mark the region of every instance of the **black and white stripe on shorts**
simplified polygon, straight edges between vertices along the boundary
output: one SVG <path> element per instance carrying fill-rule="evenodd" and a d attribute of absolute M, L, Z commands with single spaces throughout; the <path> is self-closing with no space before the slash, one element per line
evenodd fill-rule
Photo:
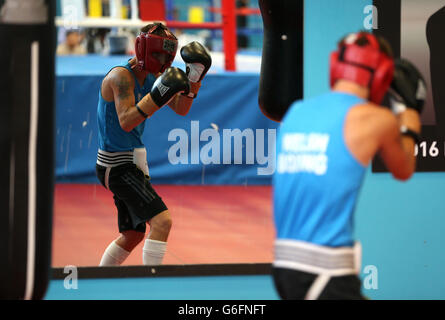
<path fill-rule="evenodd" d="M 102 166 L 105 167 L 113 167 L 127 163 L 133 163 L 134 155 L 133 156 L 133 151 L 115 152 L 109 152 L 98 149 L 97 160 L 97 164 Z"/>

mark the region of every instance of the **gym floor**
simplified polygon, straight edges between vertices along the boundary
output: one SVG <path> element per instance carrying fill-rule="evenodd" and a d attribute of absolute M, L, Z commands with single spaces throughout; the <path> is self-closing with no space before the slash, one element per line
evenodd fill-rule
<path fill-rule="evenodd" d="M 174 224 L 169 240 L 169 246 L 163 265 L 266 263 L 272 262 L 274 234 L 271 211 L 271 186 L 188 186 L 156 185 L 155 188 L 167 204 L 172 215 Z M 268 275 L 255 275 L 147 277 L 98 278 L 78 279 L 77 289 L 66 289 L 64 280 L 59 278 L 50 281 L 46 296 L 46 300 L 228 300 L 274 300 L 278 298 L 274 289 L 272 278 Z M 111 240 L 118 236 L 116 211 L 111 193 L 98 184 L 57 184 L 55 190 L 52 267 L 61 268 L 68 265 L 81 266 L 97 266 L 104 250 Z M 142 243 L 133 252 L 123 266 L 141 265 L 142 257 Z"/>
<path fill-rule="evenodd" d="M 169 207 L 173 220 L 173 227 L 169 237 L 168 248 L 163 264 L 261 263 L 272 263 L 274 234 L 271 207 L 271 186 L 190 186 L 156 185 L 155 189 Z M 111 241 L 119 236 L 117 225 L 117 213 L 111 193 L 100 185 L 58 184 L 55 190 L 52 267 L 63 267 L 67 265 L 84 266 L 97 266 L 105 249 Z M 142 242 L 122 265 L 142 265 Z"/>

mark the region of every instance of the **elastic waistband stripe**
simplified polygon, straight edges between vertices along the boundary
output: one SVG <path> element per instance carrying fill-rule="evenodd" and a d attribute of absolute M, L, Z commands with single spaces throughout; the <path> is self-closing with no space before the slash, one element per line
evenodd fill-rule
<path fill-rule="evenodd" d="M 96 163 L 101 166 L 106 167 L 113 167 L 127 163 L 133 163 L 134 160 L 132 151 L 124 152 L 107 152 L 99 149 L 98 151 Z"/>
<path fill-rule="evenodd" d="M 99 159 L 108 160 L 112 161 L 115 160 L 119 160 L 123 159 L 128 160 L 132 160 L 133 158 L 133 156 L 128 155 L 112 157 L 104 157 L 103 155 L 99 154 L 97 155 Z"/>
<path fill-rule="evenodd" d="M 109 156 L 111 157 L 123 155 L 133 155 L 133 151 L 127 151 L 113 152 L 109 152 L 99 149 L 98 152 L 98 154 L 100 154 L 104 156 Z"/>
<path fill-rule="evenodd" d="M 275 263 L 288 265 L 289 266 L 305 266 L 305 270 L 309 266 L 316 270 L 324 270 L 327 272 L 331 272 L 337 270 L 352 270 L 356 269 L 356 250 L 352 247 L 333 248 L 316 245 L 295 240 L 277 240 L 275 243 Z"/>

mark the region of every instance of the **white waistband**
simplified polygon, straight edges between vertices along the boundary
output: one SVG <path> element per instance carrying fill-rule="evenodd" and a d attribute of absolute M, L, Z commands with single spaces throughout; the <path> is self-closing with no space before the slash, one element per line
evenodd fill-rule
<path fill-rule="evenodd" d="M 101 166 L 106 167 L 114 167 L 127 163 L 133 163 L 133 151 L 117 152 L 109 152 L 99 149 L 98 151 L 96 163 Z"/>
<path fill-rule="evenodd" d="M 111 168 L 124 164 L 129 163 L 134 163 L 139 169 L 143 171 L 145 175 L 149 176 L 149 170 L 147 160 L 147 153 L 145 147 L 140 148 L 136 148 L 132 151 L 114 152 L 108 152 L 100 149 L 98 150 L 97 159 L 96 163 L 101 166 Z"/>
<path fill-rule="evenodd" d="M 275 241 L 275 258 L 273 264 L 274 266 L 318 274 L 325 274 L 333 276 L 338 276 L 352 274 L 359 274 L 361 266 L 361 246 L 359 242 L 355 243 L 354 247 L 338 247 L 338 248 L 322 246 L 302 241 L 294 240 L 284 240 L 280 239 Z"/>

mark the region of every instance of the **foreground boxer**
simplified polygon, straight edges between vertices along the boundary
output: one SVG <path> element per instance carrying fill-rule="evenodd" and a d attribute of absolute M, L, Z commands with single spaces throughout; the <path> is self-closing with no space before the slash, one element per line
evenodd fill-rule
<path fill-rule="evenodd" d="M 414 148 L 421 129 L 419 115 L 423 106 L 425 94 L 424 81 L 415 67 L 406 60 L 393 61 L 391 49 L 385 40 L 368 33 L 363 32 L 349 35 L 339 43 L 339 49 L 331 55 L 331 92 L 314 98 L 294 103 L 289 109 L 283 120 L 277 139 L 277 170 L 273 178 L 274 208 L 274 219 L 276 228 L 275 257 L 273 265 L 273 275 L 278 294 L 284 299 L 363 299 L 360 289 L 361 285 L 358 275 L 360 271 L 360 247 L 353 239 L 353 215 L 359 191 L 369 164 L 375 155 L 379 154 L 395 179 L 408 180 L 415 170 Z M 392 110 L 379 105 L 387 91 L 389 91 Z"/>
<path fill-rule="evenodd" d="M 143 248 L 143 265 L 161 265 L 166 250 L 167 240 L 172 224 L 171 216 L 165 204 L 153 188 L 150 182 L 146 151 L 142 139 L 146 119 L 166 105 L 180 115 L 187 115 L 201 85 L 201 81 L 211 66 L 211 57 L 205 48 L 197 42 L 193 42 L 181 48 L 181 56 L 186 63 L 187 73 L 177 68 L 170 67 L 176 54 L 178 41 L 168 28 L 159 23 L 144 26 L 136 40 L 136 56 L 123 65 L 113 68 L 103 79 L 99 95 L 98 111 L 99 145 L 96 167 L 96 173 L 102 185 L 113 193 L 118 213 L 118 227 L 121 235 L 107 247 L 100 262 L 100 266 L 112 266 L 122 264 L 131 252 L 145 237 L 146 223 L 151 227 Z"/>

